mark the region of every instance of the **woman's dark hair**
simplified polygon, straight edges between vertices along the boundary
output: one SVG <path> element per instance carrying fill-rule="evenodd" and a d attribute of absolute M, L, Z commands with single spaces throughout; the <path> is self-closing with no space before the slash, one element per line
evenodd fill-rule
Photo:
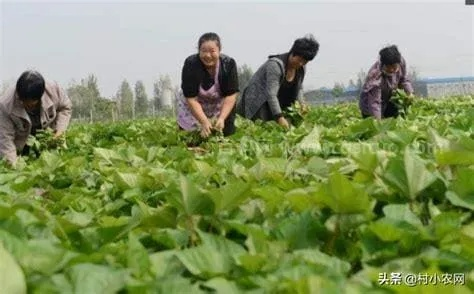
<path fill-rule="evenodd" d="M 307 61 L 312 61 L 317 54 L 319 49 L 319 44 L 311 33 L 305 36 L 306 37 L 296 39 L 293 44 L 292 48 L 291 48 L 289 53 L 294 55 L 292 56 L 299 56 L 303 58 Z"/>
<path fill-rule="evenodd" d="M 401 62 L 401 55 L 396 45 L 392 45 L 384 48 L 379 51 L 380 59 L 382 65 L 390 65 L 397 64 Z"/>
<path fill-rule="evenodd" d="M 217 45 L 219 48 L 220 51 L 221 49 L 221 44 L 220 37 L 215 33 L 213 32 L 209 32 L 204 34 L 199 38 L 198 45 L 198 51 L 201 47 L 201 46 L 204 42 L 211 41 L 216 41 Z"/>
<path fill-rule="evenodd" d="M 36 71 L 29 70 L 24 72 L 23 72 L 17 81 L 16 86 L 16 92 L 20 99 L 21 100 L 40 100 L 44 93 L 45 89 L 45 81 L 42 75 Z"/>

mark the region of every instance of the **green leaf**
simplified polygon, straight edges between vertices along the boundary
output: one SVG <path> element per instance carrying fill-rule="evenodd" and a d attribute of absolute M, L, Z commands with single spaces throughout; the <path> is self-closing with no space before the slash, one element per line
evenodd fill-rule
<path fill-rule="evenodd" d="M 207 247 L 220 252 L 224 252 L 235 260 L 237 260 L 239 256 L 246 253 L 246 250 L 240 245 L 234 242 L 223 237 L 203 232 L 204 231 L 198 231 L 200 237 L 203 245 Z"/>
<path fill-rule="evenodd" d="M 425 163 L 417 156 L 413 153 L 407 148 L 405 149 L 404 160 L 405 172 L 407 180 L 408 186 L 408 191 L 411 199 L 414 199 L 415 196 L 430 185 L 436 180 L 436 176 L 426 168 Z"/>
<path fill-rule="evenodd" d="M 440 151 L 436 151 L 435 154 L 437 163 L 441 165 L 470 165 L 474 164 L 474 151 L 468 151 L 464 150 L 456 151 L 446 150 L 442 150 Z"/>
<path fill-rule="evenodd" d="M 400 147 L 404 147 L 412 143 L 415 138 L 420 135 L 417 132 L 409 129 L 401 129 L 403 130 L 392 131 L 388 131 L 387 133 L 387 137 L 389 138 Z"/>
<path fill-rule="evenodd" d="M 433 224 L 434 230 L 436 237 L 440 240 L 449 234 L 458 233 L 461 227 L 462 222 L 460 214 L 455 212 L 444 212 L 433 218 Z"/>
<path fill-rule="evenodd" d="M 446 193 L 446 198 L 454 205 L 470 209 L 474 211 L 474 170 L 466 168 L 462 168 L 457 171 L 456 178 L 452 182 L 449 189 Z"/>
<path fill-rule="evenodd" d="M 307 170 L 314 175 L 316 175 L 322 178 L 326 178 L 327 177 L 329 173 L 329 169 L 328 165 L 325 160 L 319 157 L 311 157 L 306 166 Z"/>
<path fill-rule="evenodd" d="M 386 218 L 401 222 L 402 221 L 403 221 L 415 227 L 419 228 L 423 227 L 423 225 L 421 221 L 410 209 L 408 204 L 388 204 L 390 205 L 386 205 L 383 209 L 384 214 Z"/>
<path fill-rule="evenodd" d="M 215 173 L 216 173 L 216 168 L 213 167 L 206 162 L 205 161 L 195 160 L 194 163 L 196 166 L 197 170 L 201 176 L 206 177 L 208 177 Z"/>
<path fill-rule="evenodd" d="M 253 188 L 252 193 L 256 196 L 264 200 L 263 205 L 266 213 L 270 215 L 274 215 L 281 207 L 284 200 L 284 192 L 277 187 L 273 186 L 263 186 L 265 187 Z M 252 202 L 248 203 L 252 205 Z"/>
<path fill-rule="evenodd" d="M 369 198 L 364 190 L 356 186 L 344 176 L 336 171 L 330 176 L 327 184 L 318 192 L 316 197 L 320 197 L 320 201 L 325 204 L 338 214 L 347 214 L 368 212 L 371 208 Z"/>
<path fill-rule="evenodd" d="M 435 157 L 438 164 L 443 165 L 470 165 L 474 164 L 474 140 L 470 138 L 466 137 L 460 137 L 456 142 L 450 141 L 448 146 L 444 145 L 442 149 L 435 150 Z"/>
<path fill-rule="evenodd" d="M 246 235 L 247 237 L 245 244 L 250 254 L 255 255 L 259 253 L 267 254 L 269 246 L 269 240 L 268 236 L 262 227 L 256 224 L 245 224 L 234 221 L 227 221 L 226 223 L 230 228 L 235 230 L 241 234 Z"/>
<path fill-rule="evenodd" d="M 236 264 L 236 262 L 241 255 L 247 252 L 239 245 L 222 237 L 219 237 L 198 231 L 202 241 L 202 245 L 180 251 L 176 255 L 186 268 L 194 275 L 206 278 L 214 277 L 219 275 L 228 274 Z"/>
<path fill-rule="evenodd" d="M 16 259 L 20 258 L 28 250 L 26 242 L 22 240 L 16 236 L 0 228 L 0 243 L 1 245 L 2 243 L 6 250 L 13 254 Z"/>
<path fill-rule="evenodd" d="M 87 226 L 92 223 L 94 217 L 92 214 L 83 212 L 78 212 L 72 209 L 71 209 L 62 217 L 58 217 L 57 219 L 63 230 L 68 233 L 71 232 L 76 231 Z"/>
<path fill-rule="evenodd" d="M 350 271 L 351 267 L 350 263 L 342 260 L 336 257 L 330 256 L 318 250 L 314 249 L 303 249 L 293 251 L 294 257 L 305 261 L 305 262 L 321 266 L 327 270 L 328 272 L 332 272 L 337 275 L 344 276 Z"/>
<path fill-rule="evenodd" d="M 315 126 L 308 135 L 303 138 L 296 148 L 301 151 L 305 153 L 318 154 L 322 151 L 321 142 L 320 144 L 321 131 L 321 127 L 317 126 Z"/>
<path fill-rule="evenodd" d="M 184 272 L 185 268 L 176 256 L 177 251 L 173 250 L 167 250 L 151 254 L 149 257 L 151 264 L 151 271 L 156 278 L 164 278 L 168 276 L 180 276 Z"/>
<path fill-rule="evenodd" d="M 14 258 L 3 246 L 0 241 L 0 289 L 2 293 L 15 294 L 27 294 L 27 288 L 24 274 L 21 268 L 18 264 Z"/>
<path fill-rule="evenodd" d="M 194 275 L 200 276 L 204 278 L 208 278 L 220 275 L 229 273 L 232 267 L 232 261 L 226 253 L 213 250 L 213 249 L 207 246 L 199 246 L 192 248 L 183 250 L 177 253 L 176 255 L 185 267 Z"/>
<path fill-rule="evenodd" d="M 317 202 L 315 202 L 313 197 L 305 189 L 299 188 L 298 189 L 294 189 L 286 193 L 284 197 L 288 200 L 291 206 L 295 211 L 300 212 L 307 210 L 309 206 L 310 207 L 314 206 Z"/>
<path fill-rule="evenodd" d="M 460 197 L 459 195 L 453 192 L 449 191 L 446 192 L 446 197 L 453 205 L 466 208 L 474 211 L 474 204 L 473 197 L 470 196 L 465 198 Z"/>
<path fill-rule="evenodd" d="M 239 206 L 243 202 L 249 198 L 250 194 L 250 184 L 244 182 L 240 180 L 236 180 L 218 189 L 211 192 L 210 197 L 213 201 L 215 205 L 215 209 L 216 213 L 225 211 L 229 211 Z"/>
<path fill-rule="evenodd" d="M 373 144 L 363 143 L 347 143 L 345 141 L 342 145 L 343 150 L 357 163 L 360 169 L 366 171 L 370 173 L 374 172 L 374 171 L 378 164 L 378 159 L 377 155 L 374 151 L 375 147 Z"/>
<path fill-rule="evenodd" d="M 216 291 L 218 293 L 226 293 L 232 294 L 234 293 L 239 294 L 243 292 L 240 290 L 235 282 L 227 280 L 221 277 L 217 277 L 210 280 L 202 284 L 205 286 Z"/>
<path fill-rule="evenodd" d="M 115 161 L 118 160 L 122 160 L 122 157 L 116 152 L 112 150 L 103 148 L 94 148 L 94 155 L 99 158 L 99 159 L 104 161 L 110 165 L 112 165 L 114 160 Z"/>
<path fill-rule="evenodd" d="M 23 175 L 18 175 L 10 185 L 11 188 L 15 191 L 21 193 L 21 192 L 25 192 L 34 186 L 34 182 L 29 178 Z"/>
<path fill-rule="evenodd" d="M 268 260 L 268 256 L 264 254 L 258 253 L 260 254 L 244 254 L 239 257 L 238 264 L 242 267 L 247 271 L 251 273 L 256 273 L 259 271 L 267 264 Z"/>
<path fill-rule="evenodd" d="M 394 158 L 390 160 L 389 165 L 384 175 L 384 179 L 395 188 L 404 196 L 410 199 L 414 199 L 418 194 L 436 181 L 436 177 L 435 174 L 427 169 L 423 160 L 415 154 L 407 147 L 405 150 L 403 160 L 399 158 Z"/>
<path fill-rule="evenodd" d="M 432 128 L 429 128 L 428 132 L 430 139 L 434 146 L 437 150 L 449 149 L 450 143 L 450 141 L 440 136 L 436 130 Z"/>
<path fill-rule="evenodd" d="M 283 158 L 260 158 L 254 166 L 249 169 L 249 171 L 253 176 L 256 180 L 260 181 L 266 178 L 274 179 L 278 179 L 283 177 L 285 173 L 287 161 Z"/>
<path fill-rule="evenodd" d="M 149 206 L 142 202 L 137 200 L 137 201 L 139 207 L 139 211 L 141 219 L 141 227 L 164 228 L 172 228 L 176 227 L 177 221 L 177 212 L 175 208 L 169 206 L 165 206 L 154 208 Z"/>
<path fill-rule="evenodd" d="M 407 239 L 418 234 L 417 229 L 411 225 L 405 222 L 398 222 L 395 220 L 384 218 L 370 224 L 370 228 L 377 236 L 381 240 L 386 242 L 397 241 L 407 238 Z"/>
<path fill-rule="evenodd" d="M 139 179 L 137 174 L 129 173 L 115 172 L 114 175 L 114 182 L 119 188 L 124 190 L 131 189 L 139 187 Z"/>
<path fill-rule="evenodd" d="M 319 222 L 308 210 L 302 214 L 289 217 L 283 220 L 275 229 L 274 234 L 278 241 L 279 240 L 286 241 L 291 249 L 299 249 L 313 247 L 320 244 L 326 232 L 324 225 Z"/>
<path fill-rule="evenodd" d="M 198 294 L 207 293 L 199 289 L 199 283 L 192 284 L 190 279 L 182 278 L 184 277 L 171 277 L 159 279 L 155 281 L 148 283 L 138 282 L 134 283 L 128 282 L 127 285 L 127 293 L 134 294 L 142 294 L 146 293 L 155 294 L 183 293 L 190 294 Z"/>
<path fill-rule="evenodd" d="M 466 272 L 472 270 L 474 267 L 474 263 L 472 257 L 465 254 L 460 254 L 447 250 L 440 250 L 436 248 L 430 247 L 420 254 L 420 256 L 425 264 L 432 264 L 437 266 L 437 267 L 445 269 L 445 272 L 451 273 L 462 272 Z"/>
<path fill-rule="evenodd" d="M 353 137 L 355 137 L 359 139 L 367 139 L 371 137 L 376 134 L 377 130 L 374 120 L 369 119 L 365 119 L 365 120 L 356 121 L 356 123 L 352 124 L 349 129 L 349 130 Z"/>
<path fill-rule="evenodd" d="M 468 252 L 474 257 L 474 222 L 469 223 L 471 224 L 462 227 L 460 234 L 460 242 L 464 249 Z"/>
<path fill-rule="evenodd" d="M 33 293 L 74 293 L 73 287 L 64 274 L 55 274 L 49 279 L 45 279 L 38 282 L 34 284 L 34 287 L 31 286 Z"/>
<path fill-rule="evenodd" d="M 41 160 L 43 167 L 43 171 L 47 173 L 51 173 L 56 170 L 65 165 L 64 159 L 63 161 L 58 154 L 49 152 L 50 151 L 45 151 L 41 153 Z"/>
<path fill-rule="evenodd" d="M 9 218 L 15 214 L 16 209 L 11 207 L 7 205 L 4 205 L 0 203 L 0 220 L 8 219 Z"/>
<path fill-rule="evenodd" d="M 335 282 L 324 277 L 319 276 L 315 275 L 308 275 L 308 276 L 294 281 L 284 282 L 280 285 L 280 289 L 286 293 L 306 294 L 307 293 L 341 293 L 343 292 L 340 286 Z"/>
<path fill-rule="evenodd" d="M 215 207 L 214 203 L 212 200 L 204 190 L 200 189 L 188 178 L 182 175 L 180 177 L 180 193 L 178 194 L 174 193 L 166 196 L 167 200 L 174 206 L 178 209 L 180 213 L 183 213 L 187 215 L 210 215 L 214 213 Z"/>
<path fill-rule="evenodd" d="M 168 229 L 161 229 L 152 233 L 152 238 L 157 242 L 166 248 L 172 249 L 176 249 L 181 248 L 187 245 L 189 238 L 189 233 L 185 231 L 180 230 Z"/>
<path fill-rule="evenodd" d="M 103 294 L 113 294 L 124 288 L 126 275 L 124 271 L 111 268 L 111 267 L 86 263 L 75 265 L 67 270 L 69 276 L 74 287 L 74 293 Z"/>
<path fill-rule="evenodd" d="M 67 250 L 48 240 L 33 239 L 28 242 L 28 251 L 24 253 L 19 261 L 27 274 L 31 274 L 33 272 L 38 272 L 47 275 L 52 274 L 65 268 L 71 260 L 78 256 L 78 253 Z"/>
<path fill-rule="evenodd" d="M 149 271 L 151 264 L 147 251 L 140 242 L 140 241 L 134 233 L 129 233 L 128 238 L 127 264 L 127 266 L 132 272 L 135 277 L 142 277 L 146 275 Z"/>

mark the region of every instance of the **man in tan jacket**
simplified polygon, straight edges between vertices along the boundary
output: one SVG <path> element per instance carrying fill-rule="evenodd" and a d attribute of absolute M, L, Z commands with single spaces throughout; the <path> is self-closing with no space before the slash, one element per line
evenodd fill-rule
<path fill-rule="evenodd" d="M 17 157 L 24 149 L 29 135 L 36 135 L 36 130 L 49 128 L 54 129 L 56 138 L 63 135 L 67 128 L 71 117 L 72 109 L 72 103 L 66 94 L 57 83 L 50 82 L 46 82 L 41 74 L 35 71 L 25 71 L 18 79 L 16 85 L 7 91 L 0 99 L 0 158 L 4 158 L 8 162 L 13 165 L 16 163 Z"/>

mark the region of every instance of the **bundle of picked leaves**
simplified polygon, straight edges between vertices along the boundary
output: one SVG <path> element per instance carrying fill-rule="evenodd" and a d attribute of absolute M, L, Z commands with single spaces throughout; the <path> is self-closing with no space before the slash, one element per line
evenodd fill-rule
<path fill-rule="evenodd" d="M 199 129 L 196 130 L 185 134 L 184 140 L 187 146 L 190 147 L 198 146 L 205 142 L 211 141 L 214 142 L 220 142 L 223 138 L 223 134 L 222 132 L 217 130 L 213 127 L 211 130 L 211 135 L 204 139 L 201 135 L 201 130 Z M 214 118 L 210 121 L 212 126 L 214 126 L 216 122 L 216 118 L 215 120 Z"/>
<path fill-rule="evenodd" d="M 410 106 L 413 102 L 413 97 L 406 94 L 406 92 L 402 89 L 396 89 L 392 94 L 391 101 L 393 101 L 397 106 L 399 110 L 402 114 L 406 115 Z"/>
<path fill-rule="evenodd" d="M 66 143 L 65 136 L 63 135 L 56 138 L 54 136 L 54 131 L 50 128 L 42 130 L 38 130 L 36 136 L 32 136 L 30 135 L 27 141 L 27 145 L 36 153 L 46 150 L 57 149 L 61 149 L 66 147 Z"/>
<path fill-rule="evenodd" d="M 292 105 L 292 106 L 287 108 L 284 112 L 284 116 L 288 119 L 291 124 L 296 127 L 300 126 L 303 122 L 305 113 L 307 112 L 304 106 L 298 102 L 297 102 Z"/>

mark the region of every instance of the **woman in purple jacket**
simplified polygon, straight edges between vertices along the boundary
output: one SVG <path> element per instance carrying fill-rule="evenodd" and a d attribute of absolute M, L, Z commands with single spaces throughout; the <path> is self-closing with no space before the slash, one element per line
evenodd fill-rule
<path fill-rule="evenodd" d="M 368 73 L 367 78 L 362 88 L 360 96 L 359 105 L 363 118 L 372 116 L 378 119 L 393 117 L 399 116 L 399 110 L 396 104 L 389 99 L 392 97 L 392 92 L 398 88 L 403 89 L 408 95 L 413 96 L 413 87 L 407 75 L 407 68 L 406 63 L 395 45 L 391 45 L 379 51 L 379 59 L 373 64 Z"/>

